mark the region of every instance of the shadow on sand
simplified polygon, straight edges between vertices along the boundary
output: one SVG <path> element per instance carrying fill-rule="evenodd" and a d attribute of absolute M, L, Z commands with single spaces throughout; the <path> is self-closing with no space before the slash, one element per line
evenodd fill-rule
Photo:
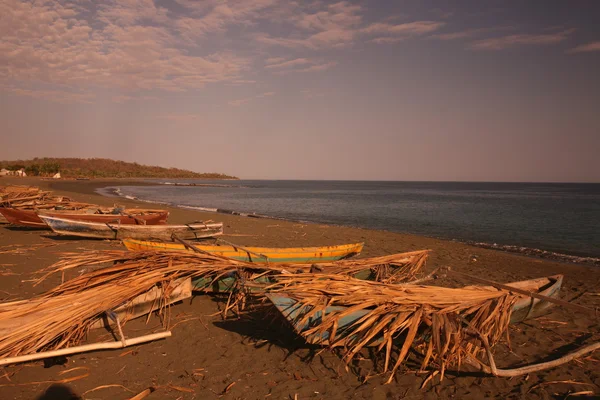
<path fill-rule="evenodd" d="M 74 392 L 67 386 L 62 384 L 52 384 L 43 394 L 36 398 L 36 400 L 81 400 L 82 398 Z"/>

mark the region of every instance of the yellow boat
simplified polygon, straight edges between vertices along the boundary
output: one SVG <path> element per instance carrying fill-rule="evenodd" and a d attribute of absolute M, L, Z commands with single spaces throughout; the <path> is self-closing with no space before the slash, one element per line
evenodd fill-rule
<path fill-rule="evenodd" d="M 296 248 L 277 248 L 255 247 L 245 247 L 243 249 L 230 245 L 208 245 L 194 244 L 201 250 L 210 253 L 241 261 L 256 262 L 306 263 L 313 263 L 340 260 L 359 254 L 363 250 L 364 243 L 356 243 L 354 244 L 348 244 L 331 246 Z M 193 251 L 186 248 L 183 244 L 166 242 L 147 241 L 132 239 L 123 239 L 123 243 L 129 251 Z"/>

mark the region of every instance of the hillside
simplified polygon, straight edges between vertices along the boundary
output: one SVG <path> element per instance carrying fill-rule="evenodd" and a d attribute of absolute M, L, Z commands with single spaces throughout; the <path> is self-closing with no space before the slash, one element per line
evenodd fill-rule
<path fill-rule="evenodd" d="M 60 171 L 62 178 L 75 178 L 79 177 L 96 178 L 188 178 L 211 179 L 237 179 L 239 178 L 218 173 L 201 173 L 175 168 L 166 168 L 100 158 L 83 159 L 79 158 L 35 158 L 31 160 L 0 161 L 0 168 L 5 168 L 9 170 L 17 170 L 24 168 L 28 176 L 51 176 Z"/>

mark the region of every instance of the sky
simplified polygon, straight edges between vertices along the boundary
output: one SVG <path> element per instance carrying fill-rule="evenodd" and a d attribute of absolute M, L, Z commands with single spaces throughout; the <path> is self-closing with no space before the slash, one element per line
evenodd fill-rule
<path fill-rule="evenodd" d="M 206 172 L 221 172 L 249 179 L 328 179 L 379 180 L 600 182 L 600 2 L 592 0 L 465 1 L 396 0 L 349 1 L 219 0 L 59 0 L 0 0 L 0 159 L 26 159 L 36 157 L 99 157 Z"/>

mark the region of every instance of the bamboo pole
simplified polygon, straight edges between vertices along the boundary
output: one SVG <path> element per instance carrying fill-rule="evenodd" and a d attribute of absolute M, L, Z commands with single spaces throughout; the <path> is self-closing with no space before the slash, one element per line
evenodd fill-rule
<path fill-rule="evenodd" d="M 469 328 L 478 336 L 482 343 L 484 348 L 490 365 L 488 366 L 475 358 L 467 357 L 467 361 L 479 367 L 483 372 L 499 377 L 513 377 L 549 369 L 559 366 L 582 356 L 600 349 L 600 342 L 593 343 L 578 350 L 565 355 L 556 359 L 545 362 L 527 365 L 518 368 L 504 369 L 497 368 L 489 342 L 486 336 L 464 319 L 463 320 Z"/>
<path fill-rule="evenodd" d="M 449 267 L 446 272 L 455 276 L 465 278 L 480 283 L 492 286 L 503 290 L 528 296 L 552 303 L 576 310 L 592 314 L 597 316 L 597 310 L 558 299 L 546 296 L 533 292 L 517 288 L 485 279 L 452 270 Z"/>
<path fill-rule="evenodd" d="M 244 247 L 235 244 L 220 238 L 215 239 L 220 242 L 222 242 L 231 246 L 237 249 L 244 251 L 249 254 L 253 254 L 260 257 L 265 259 L 268 263 L 269 259 L 268 256 L 258 253 L 252 251 Z"/>
<path fill-rule="evenodd" d="M 190 249 L 198 253 L 205 254 L 213 256 L 214 254 L 208 252 L 203 250 L 192 244 L 187 241 L 180 238 L 174 233 L 172 235 L 172 239 L 184 245 L 185 247 Z"/>
<path fill-rule="evenodd" d="M 113 349 L 117 349 L 166 338 L 171 336 L 171 330 L 130 339 L 126 339 L 122 342 L 120 341 L 100 343 L 91 344 L 62 349 L 19 356 L 0 359 L 0 366 L 48 358 L 73 354 L 96 350 Z"/>

